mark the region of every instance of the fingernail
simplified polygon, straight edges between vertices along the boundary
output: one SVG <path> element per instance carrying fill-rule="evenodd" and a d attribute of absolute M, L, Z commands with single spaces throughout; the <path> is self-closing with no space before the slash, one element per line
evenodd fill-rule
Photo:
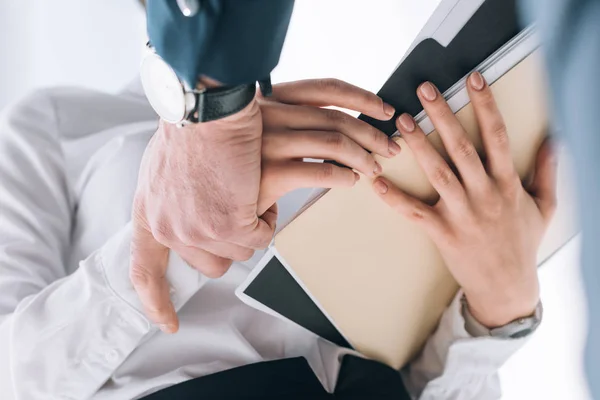
<path fill-rule="evenodd" d="M 383 170 L 381 165 L 376 161 L 375 162 L 375 167 L 373 171 L 374 176 L 375 175 L 379 175 Z"/>
<path fill-rule="evenodd" d="M 170 334 L 175 332 L 175 326 L 172 324 L 159 324 L 158 326 L 159 328 L 162 332 Z"/>
<path fill-rule="evenodd" d="M 355 183 L 359 181 L 360 179 L 360 175 L 358 173 L 354 172 L 355 178 Z"/>
<path fill-rule="evenodd" d="M 413 119 L 410 115 L 405 113 L 406 114 L 402 114 L 399 118 L 398 121 L 403 131 L 409 133 L 414 131 L 416 127 Z"/>
<path fill-rule="evenodd" d="M 386 194 L 388 190 L 388 186 L 382 181 L 380 180 L 378 180 L 374 182 L 374 189 L 380 194 Z"/>
<path fill-rule="evenodd" d="M 395 108 L 389 104 L 384 102 L 383 105 L 383 109 L 385 114 L 391 117 L 395 114 Z"/>
<path fill-rule="evenodd" d="M 477 72 L 473 72 L 475 73 L 472 73 L 469 79 L 470 79 L 471 86 L 476 90 L 479 91 L 483 89 L 485 85 L 485 82 L 483 77 L 481 73 Z"/>
<path fill-rule="evenodd" d="M 401 149 L 400 145 L 393 140 L 391 139 L 389 139 L 388 144 L 388 149 L 390 156 L 394 156 L 400 153 Z"/>
<path fill-rule="evenodd" d="M 427 83 L 422 84 L 420 90 L 424 98 L 429 101 L 433 101 L 436 99 L 437 95 L 437 91 L 434 87 L 430 82 L 425 82 Z"/>

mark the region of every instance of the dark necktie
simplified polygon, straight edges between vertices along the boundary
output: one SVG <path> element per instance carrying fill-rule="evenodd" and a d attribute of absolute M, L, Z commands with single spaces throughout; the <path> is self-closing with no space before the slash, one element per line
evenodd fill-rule
<path fill-rule="evenodd" d="M 192 400 L 215 399 L 219 400 L 242 399 L 309 399 L 313 400 L 328 399 L 383 399 L 406 400 L 410 399 L 399 374 L 396 370 L 377 362 L 347 355 L 343 359 L 334 393 L 329 395 L 325 390 L 305 359 L 300 357 L 252 364 L 194 379 L 166 388 L 144 398 L 144 400 Z"/>

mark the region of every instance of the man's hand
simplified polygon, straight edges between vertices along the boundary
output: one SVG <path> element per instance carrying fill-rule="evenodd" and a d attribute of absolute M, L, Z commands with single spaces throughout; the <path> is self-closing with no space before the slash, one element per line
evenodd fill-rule
<path fill-rule="evenodd" d="M 235 115 L 216 121 L 179 128 L 163 121 L 147 148 L 142 161 L 133 208 L 133 231 L 130 274 L 132 282 L 146 310 L 148 317 L 168 332 L 177 331 L 177 318 L 169 297 L 169 285 L 165 278 L 169 249 L 174 250 L 191 265 L 209 277 L 218 277 L 224 273 L 232 260 L 245 260 L 252 256 L 254 249 L 263 248 L 270 242 L 276 224 L 271 212 L 262 219 L 257 217 L 257 205 L 261 171 L 261 150 L 262 118 L 257 101 L 253 102 Z"/>
<path fill-rule="evenodd" d="M 402 192 L 385 179 L 377 178 L 373 185 L 374 189 L 387 204 L 425 229 L 439 249 L 446 264 L 464 291 L 472 314 L 479 322 L 490 328 L 504 325 L 518 318 L 532 315 L 539 300 L 539 289 L 536 260 L 537 250 L 555 209 L 556 165 L 548 140 L 539 150 L 534 181 L 529 192 L 524 189 L 512 161 L 505 124 L 498 110 L 490 89 L 480 74 L 476 73 L 468 79 L 468 88 L 473 107 L 480 126 L 487 162 L 484 166 L 473 145 L 468 139 L 464 130 L 437 89 L 430 83 L 423 84 L 417 91 L 421 102 L 440 135 L 457 171 L 458 176 L 435 149 L 411 117 L 405 113 L 397 121 L 397 127 L 441 198 L 433 207 Z"/>
<path fill-rule="evenodd" d="M 338 110 L 319 108 L 333 106 L 353 110 L 381 120 L 389 120 L 394 114 L 394 109 L 372 93 L 342 81 L 331 79 L 318 80 L 307 80 L 280 84 L 273 87 L 273 96 L 267 99 L 260 99 L 264 128 L 262 154 L 263 158 L 261 187 L 258 208 L 260 212 L 268 208 L 286 193 L 301 188 L 336 188 L 353 186 L 360 177 L 353 169 L 373 178 L 381 172 L 381 167 L 370 152 L 389 158 L 398 154 L 401 150 L 399 145 L 390 139 L 382 132 L 366 123 Z M 303 158 L 333 160 L 350 168 L 344 168 L 328 163 L 303 162 Z"/>
<path fill-rule="evenodd" d="M 149 318 L 166 332 L 175 332 L 178 328 L 177 314 L 169 298 L 169 285 L 165 278 L 169 249 L 176 252 L 193 267 L 209 277 L 219 277 L 227 271 L 233 260 L 246 260 L 252 256 L 254 249 L 266 247 L 272 238 L 277 216 L 276 200 L 288 191 L 307 186 L 332 187 L 353 185 L 356 179 L 353 171 L 328 164 L 301 163 L 303 157 L 320 157 L 338 160 L 371 176 L 381 172 L 374 159 L 363 147 L 387 157 L 397 153 L 400 149 L 381 132 L 339 111 L 322 109 L 314 106 L 337 105 L 365 113 L 375 118 L 390 119 L 395 111 L 374 94 L 336 80 L 314 80 L 274 86 L 274 98 L 256 100 L 240 113 L 218 121 L 181 128 L 162 123 L 149 145 L 143 159 L 134 203 L 130 277 Z M 261 151 L 266 160 L 263 169 L 265 177 L 261 182 Z"/>

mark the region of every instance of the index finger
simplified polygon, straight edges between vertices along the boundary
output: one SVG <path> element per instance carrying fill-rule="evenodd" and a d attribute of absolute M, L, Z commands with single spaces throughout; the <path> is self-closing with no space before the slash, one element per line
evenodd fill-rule
<path fill-rule="evenodd" d="M 349 109 L 362 113 L 379 120 L 386 121 L 392 118 L 395 113 L 394 107 L 384 102 L 380 97 L 373 93 L 343 81 L 336 79 L 311 79 L 279 84 L 274 86 L 272 97 L 278 101 L 284 103 L 296 105 L 307 105 L 319 107 L 334 106 Z"/>
<path fill-rule="evenodd" d="M 177 315 L 170 298 L 169 285 L 166 279 L 166 272 L 168 264 L 169 249 L 156 241 L 151 233 L 134 221 L 131 248 L 131 255 L 129 276 L 134 288 L 139 297 L 148 318 L 166 333 L 175 333 L 179 327 Z"/>

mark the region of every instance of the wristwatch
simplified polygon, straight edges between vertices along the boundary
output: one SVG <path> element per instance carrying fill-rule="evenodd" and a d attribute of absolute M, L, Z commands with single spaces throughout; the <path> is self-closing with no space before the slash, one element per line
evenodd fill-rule
<path fill-rule="evenodd" d="M 519 318 L 503 326 L 491 329 L 484 326 L 470 313 L 466 298 L 463 294 L 461 299 L 462 309 L 462 313 L 465 320 L 465 328 L 471 336 L 476 337 L 488 336 L 506 339 L 514 339 L 524 337 L 534 332 L 539 326 L 541 322 L 543 313 L 543 308 L 540 300 L 533 315 L 527 317 Z"/>
<path fill-rule="evenodd" d="M 153 46 L 148 42 L 145 55 L 142 62 L 140 72 L 142 84 L 147 98 L 153 108 L 162 119 L 170 123 L 181 125 L 211 121 L 223 118 L 236 113 L 246 107 L 254 98 L 256 91 L 256 82 L 249 84 L 211 88 L 192 88 L 184 81 L 179 78 L 177 74 L 154 50 Z M 271 93 L 271 87 L 270 78 L 259 81 L 263 95 L 268 97 Z"/>

